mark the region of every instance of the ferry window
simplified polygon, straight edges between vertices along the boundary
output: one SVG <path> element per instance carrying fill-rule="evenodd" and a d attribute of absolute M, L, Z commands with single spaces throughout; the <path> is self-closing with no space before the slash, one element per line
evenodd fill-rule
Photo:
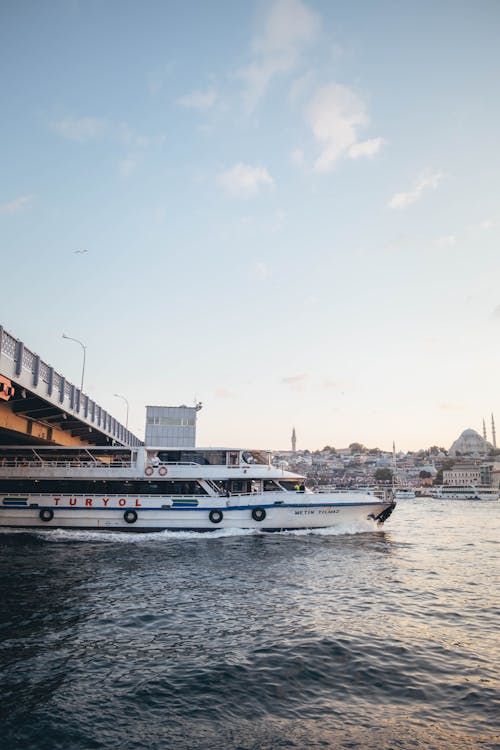
<path fill-rule="evenodd" d="M 226 461 L 226 456 L 225 452 L 219 451 L 190 451 L 186 450 L 181 452 L 181 462 L 194 463 L 202 465 L 225 465 Z"/>
<path fill-rule="evenodd" d="M 272 480 L 264 480 L 264 491 L 282 491 L 282 487 L 281 487 Z"/>
<path fill-rule="evenodd" d="M 204 454 L 207 459 L 209 464 L 214 465 L 225 465 L 226 461 L 226 456 L 224 451 L 206 451 Z"/>
<path fill-rule="evenodd" d="M 210 464 L 208 460 L 201 452 L 191 451 L 181 451 L 181 462 L 186 463 L 194 463 L 202 465 Z"/>
<path fill-rule="evenodd" d="M 248 493 L 250 490 L 249 483 L 246 481 L 231 480 L 231 492 L 236 493 Z"/>
<path fill-rule="evenodd" d="M 295 491 L 295 486 L 302 483 L 301 480 L 296 479 L 298 480 L 288 481 L 284 481 L 280 480 L 279 484 L 287 491 Z"/>
<path fill-rule="evenodd" d="M 247 463 L 254 464 L 266 465 L 268 462 L 265 454 L 261 452 L 257 451 L 245 451 L 242 455 L 243 460 Z"/>
<path fill-rule="evenodd" d="M 161 462 L 168 463 L 177 463 L 182 459 L 180 458 L 181 454 L 180 451 L 159 451 L 158 455 Z"/>

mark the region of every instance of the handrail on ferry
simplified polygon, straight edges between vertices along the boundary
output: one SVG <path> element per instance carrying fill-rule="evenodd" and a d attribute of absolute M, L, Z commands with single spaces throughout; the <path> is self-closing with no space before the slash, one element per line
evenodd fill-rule
<path fill-rule="evenodd" d="M 80 468 L 103 469 L 131 468 L 134 464 L 129 461 L 115 460 L 111 462 L 87 462 L 74 460 L 66 461 L 45 461 L 41 460 L 31 461 L 13 461 L 0 459 L 0 469 L 5 468 Z"/>
<path fill-rule="evenodd" d="M 201 464 L 197 462 L 185 462 L 165 461 L 161 461 L 154 465 L 150 460 L 146 462 L 146 466 L 150 466 L 155 469 L 161 466 L 199 466 L 220 466 L 223 464 Z"/>

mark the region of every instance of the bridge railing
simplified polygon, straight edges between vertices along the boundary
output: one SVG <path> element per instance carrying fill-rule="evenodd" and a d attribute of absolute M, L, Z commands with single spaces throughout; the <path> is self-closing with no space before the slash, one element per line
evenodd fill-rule
<path fill-rule="evenodd" d="M 40 356 L 28 349 L 22 341 L 14 337 L 0 326 L 0 359 L 5 358 L 12 363 L 12 376 L 19 379 L 37 395 L 49 398 L 52 403 L 56 403 L 79 417 L 84 423 L 95 427 L 117 441 L 128 446 L 138 446 L 142 444 L 140 440 L 86 394 L 70 382 L 47 363 L 41 360 Z"/>

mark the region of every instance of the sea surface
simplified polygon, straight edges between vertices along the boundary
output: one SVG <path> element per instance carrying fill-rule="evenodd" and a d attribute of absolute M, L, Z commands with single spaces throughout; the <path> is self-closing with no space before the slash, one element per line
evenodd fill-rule
<path fill-rule="evenodd" d="M 457 749 L 500 748 L 500 589 L 499 585 L 500 501 L 402 500 L 381 532 L 363 525 L 329 532 L 271 534 L 217 531 L 211 534 L 167 533 L 141 535 L 51 531 L 0 533 L 0 745 L 3 750 L 161 750 L 206 749 L 271 750 L 289 748 Z"/>

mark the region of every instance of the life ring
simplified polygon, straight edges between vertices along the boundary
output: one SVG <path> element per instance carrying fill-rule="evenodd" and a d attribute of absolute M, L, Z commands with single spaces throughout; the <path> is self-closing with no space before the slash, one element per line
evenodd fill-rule
<path fill-rule="evenodd" d="M 223 518 L 223 514 L 222 511 L 218 510 L 211 510 L 209 514 L 209 518 L 212 523 L 216 524 L 221 522 Z"/>
<path fill-rule="evenodd" d="M 260 522 L 264 520 L 266 517 L 266 513 L 265 509 L 261 508 L 254 508 L 251 513 L 253 520 Z"/>
<path fill-rule="evenodd" d="M 44 508 L 40 510 L 39 516 L 42 521 L 47 522 L 51 521 L 54 517 L 54 513 L 52 509 L 48 508 Z"/>
<path fill-rule="evenodd" d="M 154 470 L 155 469 L 151 466 L 147 466 L 145 469 L 145 473 L 147 476 L 151 476 L 153 474 Z"/>
<path fill-rule="evenodd" d="M 164 476 L 168 474 L 168 468 L 165 466 L 160 466 L 158 472 L 160 476 Z"/>
<path fill-rule="evenodd" d="M 124 512 L 124 519 L 126 523 L 131 524 L 136 522 L 137 520 L 137 512 L 134 510 L 128 510 Z"/>

